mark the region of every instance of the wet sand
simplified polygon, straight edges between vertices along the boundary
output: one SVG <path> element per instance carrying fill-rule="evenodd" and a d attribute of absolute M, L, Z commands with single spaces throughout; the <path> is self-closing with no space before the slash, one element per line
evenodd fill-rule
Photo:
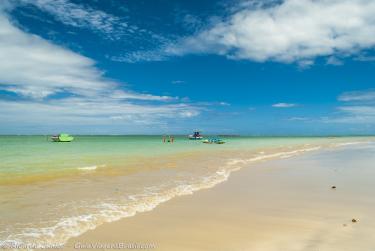
<path fill-rule="evenodd" d="M 252 165 L 233 173 L 228 181 L 209 189 L 199 191 L 191 195 L 178 197 L 160 205 L 152 211 L 138 214 L 136 216 L 105 224 L 78 237 L 70 239 L 64 249 L 76 250 L 88 244 L 102 244 L 115 245 L 121 243 L 151 244 L 151 250 L 219 250 L 284 251 L 305 250 L 310 251 L 336 250 L 340 251 L 351 250 L 375 250 L 375 239 L 372 235 L 375 224 L 373 214 L 375 207 L 375 170 L 372 166 L 375 162 L 374 145 L 366 144 L 335 149 L 322 150 L 295 157 L 268 161 Z M 356 219 L 356 223 L 351 222 Z"/>

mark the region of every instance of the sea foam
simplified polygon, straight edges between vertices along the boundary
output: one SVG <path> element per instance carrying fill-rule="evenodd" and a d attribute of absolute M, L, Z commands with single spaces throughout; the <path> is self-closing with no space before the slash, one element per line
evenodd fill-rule
<path fill-rule="evenodd" d="M 95 165 L 89 166 L 79 167 L 76 169 L 80 170 L 87 171 L 92 171 L 98 169 L 96 168 L 101 168 L 107 166 L 104 164 L 102 165 Z"/>

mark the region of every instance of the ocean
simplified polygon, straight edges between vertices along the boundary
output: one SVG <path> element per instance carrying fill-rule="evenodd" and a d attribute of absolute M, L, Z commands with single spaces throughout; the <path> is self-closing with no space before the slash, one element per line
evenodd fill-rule
<path fill-rule="evenodd" d="M 223 137 L 224 145 L 204 144 L 200 141 L 189 140 L 184 136 L 176 136 L 174 143 L 162 143 L 162 136 L 76 136 L 74 141 L 69 143 L 50 142 L 46 136 L 0 136 L 0 244 L 18 243 L 38 243 L 43 245 L 64 244 L 69 238 L 79 235 L 104 223 L 114 221 L 153 209 L 158 205 L 175 197 L 192 193 L 201 189 L 207 189 L 227 180 L 231 172 L 260 161 L 277 158 L 285 158 L 320 149 L 358 143 L 373 139 L 363 137 Z"/>

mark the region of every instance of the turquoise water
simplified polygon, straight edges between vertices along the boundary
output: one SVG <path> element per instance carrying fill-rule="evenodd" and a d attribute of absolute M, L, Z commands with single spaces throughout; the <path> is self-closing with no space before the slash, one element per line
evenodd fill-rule
<path fill-rule="evenodd" d="M 69 143 L 50 142 L 46 136 L 0 136 L 0 220 L 0 243 L 5 242 L 27 243 L 40 242 L 48 244 L 64 243 L 70 238 L 102 224 L 151 210 L 160 204 L 173 198 L 211 187 L 228 179 L 230 173 L 258 161 L 264 161 L 269 159 L 289 157 L 327 147 L 333 147 L 355 142 L 374 139 L 355 137 L 330 138 L 316 137 L 222 137 L 227 142 L 222 145 L 204 144 L 200 141 L 189 140 L 184 136 L 175 137 L 174 143 L 162 143 L 162 136 L 76 136 L 74 141 Z"/>
<path fill-rule="evenodd" d="M 122 168 L 127 164 L 140 158 L 147 158 L 158 157 L 180 153 L 225 150 L 249 149 L 290 145 L 308 142 L 318 142 L 325 138 L 310 138 L 296 137 L 292 138 L 250 137 L 241 137 L 223 138 L 227 143 L 223 145 L 208 145 L 204 144 L 200 141 L 193 141 L 181 136 L 176 136 L 173 144 L 169 143 L 162 143 L 162 136 L 77 136 L 73 142 L 67 143 L 58 143 L 49 141 L 46 136 L 0 136 L 0 183 L 2 177 L 9 179 L 10 175 L 25 175 L 30 174 L 34 175 L 48 173 L 70 171 L 80 168 L 99 166 Z"/>

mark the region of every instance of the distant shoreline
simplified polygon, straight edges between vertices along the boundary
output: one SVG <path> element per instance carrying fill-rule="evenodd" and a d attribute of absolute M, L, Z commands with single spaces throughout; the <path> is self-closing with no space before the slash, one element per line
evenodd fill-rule
<path fill-rule="evenodd" d="M 208 137 L 212 136 L 229 137 L 243 137 L 266 138 L 284 138 L 293 137 L 297 138 L 302 137 L 310 137 L 315 138 L 313 137 L 322 138 L 327 138 L 332 137 L 332 138 L 355 137 L 375 137 L 375 133 L 374 135 L 368 135 L 364 134 L 364 135 L 359 134 L 349 135 L 351 134 L 346 135 L 342 134 L 343 135 L 259 135 L 237 134 L 217 134 L 212 133 L 208 134 L 203 134 L 203 136 L 207 136 Z M 185 134 L 175 134 L 171 133 L 165 134 L 80 134 L 68 133 L 75 136 L 99 136 L 97 137 L 104 136 L 140 136 L 161 137 L 167 135 L 172 135 L 178 137 L 187 137 L 189 133 Z M 50 134 L 0 134 L 0 137 L 5 136 L 49 136 L 54 135 L 59 133 L 52 133 Z"/>

